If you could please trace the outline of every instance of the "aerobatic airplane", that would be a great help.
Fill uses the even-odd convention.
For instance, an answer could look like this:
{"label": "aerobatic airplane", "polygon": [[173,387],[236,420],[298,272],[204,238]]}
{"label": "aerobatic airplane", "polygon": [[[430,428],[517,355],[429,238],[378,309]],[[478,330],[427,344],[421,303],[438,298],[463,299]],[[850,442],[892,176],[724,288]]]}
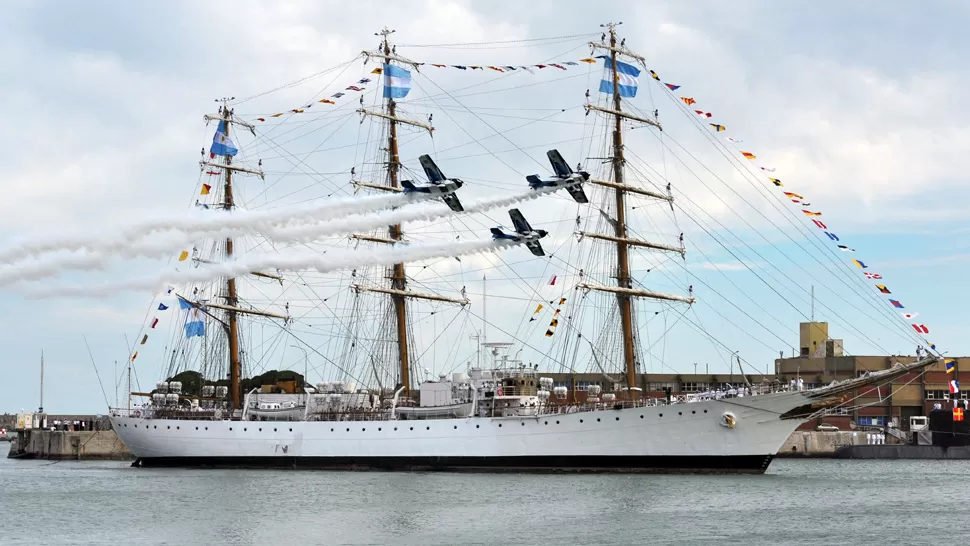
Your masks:
{"label": "aerobatic airplane", "polygon": [[440,197],[453,211],[460,212],[464,210],[455,192],[459,188],[464,184],[462,180],[455,178],[446,178],[442,172],[434,162],[429,155],[421,155],[419,160],[429,180],[430,185],[416,186],[411,180],[403,180],[401,184],[405,193],[424,193]]}
{"label": "aerobatic airplane", "polygon": [[577,203],[588,203],[588,199],[582,188],[581,184],[590,179],[590,173],[583,171],[575,172],[571,169],[558,151],[554,149],[546,152],[555,173],[554,178],[547,180],[543,180],[537,175],[530,175],[526,177],[531,189],[550,188],[565,188]]}
{"label": "aerobatic airplane", "polygon": [[505,234],[500,227],[491,228],[492,237],[495,241],[501,239],[524,243],[531,252],[537,256],[545,256],[544,252],[538,240],[548,235],[546,230],[534,230],[527,221],[518,209],[511,209],[509,212],[515,230],[515,234]]}

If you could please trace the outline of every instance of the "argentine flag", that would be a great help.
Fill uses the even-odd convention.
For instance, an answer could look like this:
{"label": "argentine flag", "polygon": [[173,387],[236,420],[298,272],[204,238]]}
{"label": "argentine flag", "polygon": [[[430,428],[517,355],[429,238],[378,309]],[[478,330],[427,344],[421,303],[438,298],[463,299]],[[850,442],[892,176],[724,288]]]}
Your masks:
{"label": "argentine flag", "polygon": [[221,156],[233,156],[239,151],[234,145],[232,141],[228,136],[226,132],[226,128],[227,122],[223,120],[220,123],[214,136],[212,144],[210,148],[210,158],[213,158],[218,155]]}
{"label": "argentine flag", "polygon": [[[618,77],[618,89],[620,97],[635,97],[638,85],[637,78],[641,71],[633,65],[616,60],[616,70]],[[600,92],[613,95],[614,76],[611,59],[605,58],[604,75],[599,88]]]}
{"label": "argentine flag", "polygon": [[394,99],[406,97],[411,87],[411,75],[409,71],[394,65],[389,64],[385,64],[383,69],[384,79],[384,98],[392,98]]}
{"label": "argentine flag", "polygon": [[200,310],[189,302],[179,297],[179,303],[180,309],[185,317],[184,329],[186,338],[190,338],[196,336],[201,337],[205,335],[205,327],[204,316]]}

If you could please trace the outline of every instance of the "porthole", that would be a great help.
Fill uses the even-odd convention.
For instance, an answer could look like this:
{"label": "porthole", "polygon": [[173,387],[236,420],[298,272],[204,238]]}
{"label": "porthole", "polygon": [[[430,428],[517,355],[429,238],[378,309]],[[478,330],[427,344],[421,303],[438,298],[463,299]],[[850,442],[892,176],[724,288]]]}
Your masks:
{"label": "porthole", "polygon": [[195,430],[199,430],[199,426],[198,428],[196,425]]}
{"label": "porthole", "polygon": [[413,431],[414,429],[413,425],[412,427],[409,427],[409,430]]}
{"label": "porthole", "polygon": [[481,427],[480,426],[480,425],[476,425],[476,429]]}
{"label": "porthole", "polygon": [[157,429],[157,425],[154,425],[154,428]]}
{"label": "porthole", "polygon": [[292,432],[294,430],[291,428],[289,428],[289,432]]}
{"label": "porthole", "polygon": [[244,428],[244,432],[248,430],[245,426]]}
{"label": "porthole", "polygon": [[644,415],[640,415],[640,418],[643,419],[644,419]]}
{"label": "porthole", "polygon": [[362,428],[362,432],[365,432],[366,430],[366,428]]}
{"label": "porthole", "polygon": [[393,430],[396,431],[399,429],[396,427],[395,426]]}
{"label": "porthole", "polygon": [[544,424],[547,425],[548,425],[548,421],[545,421]]}
{"label": "porthole", "polygon": [[208,429],[207,425],[205,428],[204,426],[204,430],[208,430]]}
{"label": "porthole", "polygon": [[678,412],[678,415],[683,415],[683,413],[682,412]]}
{"label": "porthole", "polygon": [[458,427],[456,426],[453,427],[456,431]]}
{"label": "porthole", "polygon": [[346,431],[349,432],[350,430],[350,428],[346,428]]}
{"label": "porthole", "polygon": [[232,431],[234,429],[231,427],[229,427],[229,431]]}
{"label": "porthole", "polygon": [[498,427],[501,428],[502,426],[501,422],[499,425],[498,423]]}
{"label": "porthole", "polygon": [[378,431],[381,431],[383,429],[380,427],[379,426]]}
{"label": "porthole", "polygon": [[258,430],[260,433],[262,430],[261,426]]}
{"label": "porthole", "polygon": [[663,417],[663,413],[659,413],[659,417],[663,418],[661,417]]}
{"label": "porthole", "polygon": [[615,420],[618,421],[621,419],[618,417],[616,417]]}
{"label": "porthole", "polygon": [[596,419],[597,422],[601,422],[601,419],[599,418]]}
{"label": "porthole", "polygon": [[582,423],[585,421],[582,419],[580,419],[579,422]]}
{"label": "porthole", "polygon": [[166,426],[167,430],[168,429],[172,428],[170,426]]}
{"label": "porthole", "polygon": [[522,424],[520,425],[525,426],[525,422],[524,421],[520,423]]}
{"label": "porthole", "polygon": [[334,432],[335,429],[333,428],[331,428],[331,432]]}
{"label": "porthole", "polygon": [[709,411],[705,409],[705,410],[702,411],[705,413],[707,413]]}
{"label": "porthole", "polygon": [[560,421],[557,420],[556,423],[557,425],[560,424]]}
{"label": "porthole", "polygon": [[696,410],[692,410],[692,414],[696,414]]}
{"label": "porthole", "polygon": [[274,428],[273,431],[276,432],[277,432],[277,428]]}
{"label": "porthole", "polygon": [[430,430],[430,427],[426,427],[426,430]]}

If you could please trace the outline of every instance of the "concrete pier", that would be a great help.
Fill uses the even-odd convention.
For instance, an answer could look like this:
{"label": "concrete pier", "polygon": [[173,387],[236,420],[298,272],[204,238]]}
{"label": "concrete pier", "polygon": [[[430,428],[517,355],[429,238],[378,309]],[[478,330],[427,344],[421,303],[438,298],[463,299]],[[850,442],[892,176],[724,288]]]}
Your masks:
{"label": "concrete pier", "polygon": [[10,447],[9,458],[29,458],[59,460],[122,460],[134,458],[113,430],[81,431],[56,431],[35,429],[18,431],[18,435]]}
{"label": "concrete pier", "polygon": [[[860,431],[840,431],[836,432],[810,431],[795,431],[783,445],[776,457],[815,457],[819,458],[836,457],[838,452],[842,449],[851,446],[858,446],[890,448],[902,442],[891,435],[884,435],[878,440],[874,437],[875,433]],[[872,445],[879,441],[885,441],[883,445]]]}

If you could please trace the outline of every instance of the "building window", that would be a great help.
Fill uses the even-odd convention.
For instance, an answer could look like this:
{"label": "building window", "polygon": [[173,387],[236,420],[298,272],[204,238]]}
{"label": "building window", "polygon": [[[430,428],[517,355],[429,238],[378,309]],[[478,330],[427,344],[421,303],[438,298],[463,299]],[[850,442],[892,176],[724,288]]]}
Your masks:
{"label": "building window", "polygon": [[950,396],[948,390],[927,390],[925,395],[927,400],[948,400]]}
{"label": "building window", "polygon": [[672,382],[650,382],[647,386],[648,391],[663,392],[668,388],[672,391],[676,391],[676,385]]}
{"label": "building window", "polygon": [[705,382],[684,382],[683,385],[682,392],[703,392],[709,390],[709,384]]}
{"label": "building window", "polygon": [[576,383],[576,391],[584,391],[588,390],[588,387],[594,385],[600,385],[600,382],[584,381],[580,381]]}
{"label": "building window", "polygon": [[885,416],[868,416],[864,417],[858,417],[857,424],[861,426],[885,426],[886,420]]}

